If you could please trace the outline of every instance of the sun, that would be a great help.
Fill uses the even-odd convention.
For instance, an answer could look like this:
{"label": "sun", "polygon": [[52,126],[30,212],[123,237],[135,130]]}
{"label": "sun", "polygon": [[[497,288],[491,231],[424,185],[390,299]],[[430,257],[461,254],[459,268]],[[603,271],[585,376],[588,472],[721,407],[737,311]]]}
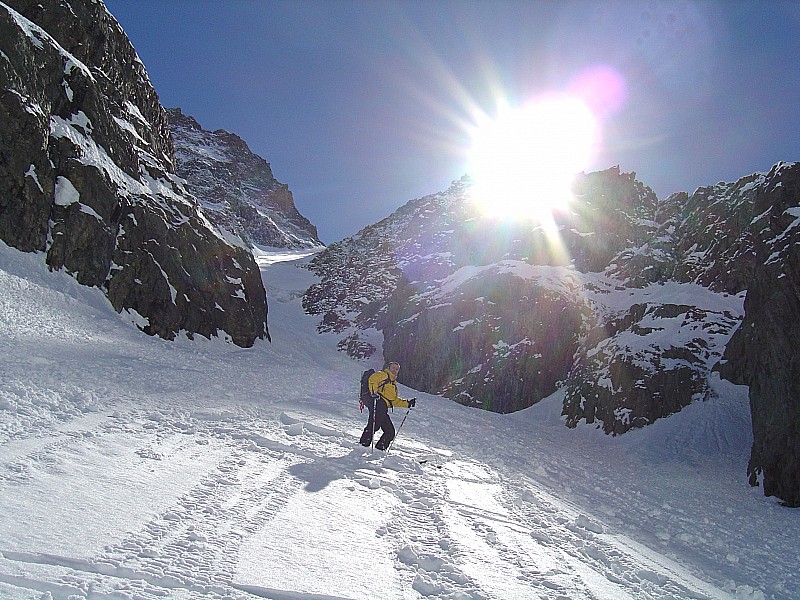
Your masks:
{"label": "sun", "polygon": [[523,106],[503,109],[494,119],[486,119],[475,129],[472,139],[469,171],[473,179],[473,199],[485,214],[502,219],[531,219],[543,222],[552,222],[553,212],[566,209],[571,196],[571,186],[574,176],[589,166],[594,154],[598,136],[598,123],[591,111],[583,101],[574,97],[558,95],[542,98]]}

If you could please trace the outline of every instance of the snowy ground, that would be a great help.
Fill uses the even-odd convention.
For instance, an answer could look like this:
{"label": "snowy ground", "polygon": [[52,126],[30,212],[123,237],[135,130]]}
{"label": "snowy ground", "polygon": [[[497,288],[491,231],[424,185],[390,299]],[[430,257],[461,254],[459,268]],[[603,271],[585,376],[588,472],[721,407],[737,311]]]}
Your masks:
{"label": "snowy ground", "polygon": [[[354,444],[366,418],[357,409],[357,379],[363,367],[334,351],[334,339],[314,333],[315,320],[302,314],[299,298],[314,276],[290,262],[272,262],[268,253],[259,256],[268,288],[272,341],[246,350],[217,341],[163,341],[142,335],[111,309],[101,293],[78,286],[64,273],[46,273],[40,256],[21,254],[0,245],[0,598],[264,598],[292,600],[452,598],[456,599],[797,598],[800,593],[799,555],[800,512],[782,507],[746,485],[745,468],[751,440],[746,391],[719,381],[720,399],[691,407],[646,429],[613,439],[588,426],[569,431],[560,419],[560,394],[516,415],[495,415],[401,388],[401,395],[419,398],[388,458]],[[396,426],[407,411],[395,411]]]}

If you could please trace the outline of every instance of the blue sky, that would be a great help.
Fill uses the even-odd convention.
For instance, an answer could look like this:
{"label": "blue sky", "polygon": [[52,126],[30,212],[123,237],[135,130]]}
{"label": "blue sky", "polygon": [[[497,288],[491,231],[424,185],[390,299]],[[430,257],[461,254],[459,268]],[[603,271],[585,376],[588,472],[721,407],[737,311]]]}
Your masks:
{"label": "blue sky", "polygon": [[476,114],[494,115],[499,102],[517,105],[544,93],[568,90],[588,72],[614,73],[617,90],[601,119],[602,147],[587,170],[600,170],[618,164],[623,171],[633,171],[661,197],[767,170],[779,160],[800,161],[800,34],[800,2],[726,0],[717,2],[661,1],[412,1],[104,0],[107,7],[122,25],[145,65],[164,107],[180,107],[208,130],[225,129],[242,137],[254,152],[268,160],[277,179],[289,186],[299,210],[317,226],[324,243],[335,242],[386,216],[412,198],[441,191],[468,171],[468,150]]}

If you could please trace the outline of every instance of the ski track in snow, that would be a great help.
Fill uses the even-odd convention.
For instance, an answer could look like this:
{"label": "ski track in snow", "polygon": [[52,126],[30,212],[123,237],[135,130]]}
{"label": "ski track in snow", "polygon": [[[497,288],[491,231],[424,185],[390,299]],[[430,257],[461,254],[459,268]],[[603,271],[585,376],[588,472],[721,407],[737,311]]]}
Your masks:
{"label": "ski track in snow", "polygon": [[[143,461],[151,461],[155,468],[184,449],[194,461],[203,456],[213,465],[188,490],[128,534],[88,558],[1,550],[6,562],[53,567],[63,574],[59,589],[80,595],[115,579],[125,584],[108,590],[143,597],[177,593],[226,596],[237,590],[269,598],[314,597],[312,589],[321,583],[311,578],[305,591],[296,572],[287,574],[287,582],[300,587],[295,597],[265,585],[286,567],[251,540],[269,529],[273,550],[294,550],[299,545],[320,543],[325,554],[335,542],[326,532],[300,530],[291,522],[303,513],[284,514],[289,504],[298,502],[306,508],[314,499],[296,496],[319,493],[329,487],[356,498],[350,507],[332,500],[331,511],[349,510],[357,535],[367,535],[367,542],[400,572],[393,577],[406,581],[403,597],[472,598],[583,598],[604,597],[694,598],[715,597],[714,588],[659,563],[641,564],[641,555],[602,535],[602,527],[551,497],[530,480],[512,485],[483,463],[432,453],[419,444],[411,453],[400,444],[387,458],[355,446],[345,432],[319,434],[263,417],[209,422],[183,417],[177,429],[171,419],[159,420],[132,453]],[[70,444],[61,440],[29,456],[33,468],[57,469]],[[251,545],[252,572],[247,574],[258,582],[265,569],[268,574],[262,587],[237,582],[237,570],[243,545]],[[364,598],[380,596],[386,577],[362,582]],[[115,422],[95,437],[126,435],[127,427]],[[384,520],[364,516],[373,502],[385,510]],[[342,563],[360,573],[358,555],[347,555]],[[374,532],[362,532],[361,520],[379,525]],[[13,584],[19,577],[0,575],[0,580]],[[38,589],[53,593],[56,588],[45,585]],[[429,458],[422,465],[417,462],[419,454]],[[307,547],[299,553],[305,558],[313,548]],[[362,548],[362,540],[355,539],[354,550]],[[337,598],[333,592],[315,597]],[[309,528],[325,526],[311,521]]]}
{"label": "ski track in snow", "polygon": [[[455,600],[792,598],[800,587],[797,565],[798,514],[760,496],[743,482],[749,422],[742,421],[741,390],[705,408],[715,419],[668,419],[646,431],[611,439],[588,427],[568,431],[559,417],[559,394],[518,415],[504,416],[467,409],[446,400],[401,389],[420,398],[388,455],[355,444],[364,422],[355,398],[362,366],[335,352],[336,339],[314,333],[315,320],[302,314],[298,298],[313,276],[289,263],[265,265],[273,343],[245,350],[216,341],[167,342],[142,335],[109,308],[99,293],[78,287],[63,273],[46,273],[36,255],[22,255],[0,244],[0,339],[6,348],[0,357],[0,598],[267,598],[275,600],[450,599]],[[405,411],[394,411],[397,426]]]}

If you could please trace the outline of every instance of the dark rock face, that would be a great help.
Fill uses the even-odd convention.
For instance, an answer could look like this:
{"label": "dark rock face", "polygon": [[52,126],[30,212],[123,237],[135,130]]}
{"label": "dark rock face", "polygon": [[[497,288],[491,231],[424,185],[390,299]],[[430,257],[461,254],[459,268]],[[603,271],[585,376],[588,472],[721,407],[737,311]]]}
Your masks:
{"label": "dark rock face", "polygon": [[656,206],[657,199],[654,192],[636,180],[636,173],[621,173],[618,166],[604,171],[578,176],[573,187],[576,200],[572,208],[574,213],[559,217],[560,233],[568,255],[579,272],[602,272],[621,251],[632,246],[637,246],[650,237],[649,225],[652,221]]}
{"label": "dark rock face", "polygon": [[19,250],[44,252],[50,269],[65,269],[83,284],[103,288],[117,311],[127,311],[143,331],[170,339],[180,332],[227,336],[237,345],[251,346],[257,338],[267,338],[266,296],[257,266],[246,248],[226,242],[200,211],[197,203],[174,173],[174,152],[165,113],[142,65],[124,33],[101,3],[65,0],[46,2],[15,0],[10,9],[0,6],[0,45],[5,57],[0,62],[0,238]]}
{"label": "dark rock face", "polygon": [[315,227],[298,212],[289,188],[275,179],[268,162],[252,152],[242,138],[223,130],[207,131],[192,117],[175,108],[168,110],[169,124],[176,150],[177,174],[187,180],[190,191],[200,202],[204,212],[215,225],[237,235],[247,242],[263,246],[287,248],[310,248],[322,246]]}
{"label": "dark rock face", "polygon": [[384,348],[384,355],[398,358],[407,372],[404,382],[413,387],[434,390],[463,404],[503,413],[511,412],[527,407],[555,391],[557,384],[569,370],[576,350],[582,321],[589,308],[582,300],[581,283],[573,270],[563,267],[546,266],[536,267],[520,261],[502,261],[482,269],[462,283],[463,271],[457,271],[436,290],[407,298],[401,289],[396,292],[388,309]]}
{"label": "dark rock face", "polygon": [[778,496],[791,506],[800,506],[800,354],[797,350],[800,333],[800,211],[800,163],[778,163],[756,189],[753,214],[757,215],[751,225],[755,263],[745,302],[745,317],[726,350],[720,370],[723,376],[737,383],[749,385],[754,439],[748,470],[752,486],[763,482],[764,494]]}

